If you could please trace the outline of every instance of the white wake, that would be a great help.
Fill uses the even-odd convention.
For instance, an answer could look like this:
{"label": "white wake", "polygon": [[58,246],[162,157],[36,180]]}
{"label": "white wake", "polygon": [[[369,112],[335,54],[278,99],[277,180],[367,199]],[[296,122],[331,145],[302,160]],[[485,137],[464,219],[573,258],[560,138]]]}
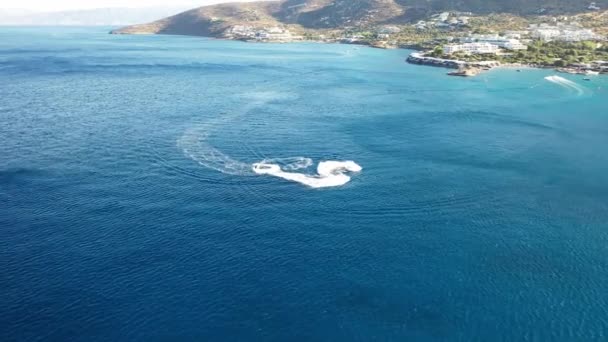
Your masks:
{"label": "white wake", "polygon": [[270,161],[266,160],[259,163],[255,163],[252,168],[255,173],[261,175],[268,175],[299,183],[314,188],[319,188],[336,187],[344,185],[352,179],[347,173],[356,172],[360,172],[363,167],[352,161],[324,161],[319,163],[317,167],[317,174],[313,175],[297,172],[289,172],[284,170],[279,164],[275,164]]}
{"label": "white wake", "polygon": [[574,82],[557,75],[552,75],[554,76],[549,76],[545,77],[545,80],[561,86],[567,89],[576,91],[579,95],[583,95],[585,91],[583,87]]}
{"label": "white wake", "polygon": [[252,152],[257,160],[264,159],[255,163],[249,163],[237,160],[227,155],[209,143],[210,134],[217,130],[224,129],[230,122],[239,118],[256,107],[263,105],[272,100],[285,99],[285,95],[269,92],[248,94],[247,98],[251,101],[240,113],[226,114],[208,122],[196,125],[186,130],[182,136],[178,139],[177,144],[184,154],[202,166],[226,174],[240,176],[268,175],[299,183],[312,188],[323,188],[343,186],[351,180],[349,174],[359,172],[363,169],[353,161],[323,161],[318,164],[316,174],[311,174],[303,171],[314,164],[310,158],[300,157],[273,159],[261,157]]}

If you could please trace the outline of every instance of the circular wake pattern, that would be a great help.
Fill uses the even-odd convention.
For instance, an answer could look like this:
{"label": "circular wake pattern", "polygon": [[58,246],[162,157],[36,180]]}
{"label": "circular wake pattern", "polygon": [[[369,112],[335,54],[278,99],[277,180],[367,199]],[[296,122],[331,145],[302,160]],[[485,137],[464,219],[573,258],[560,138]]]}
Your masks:
{"label": "circular wake pattern", "polygon": [[[353,161],[323,161],[318,164],[316,174],[303,173],[295,171],[307,169],[313,165],[312,159],[304,157],[278,158],[272,159],[261,157],[256,152],[254,158],[264,159],[260,162],[251,164],[234,159],[208,143],[210,133],[219,126],[223,126],[229,121],[234,120],[250,111],[255,107],[263,105],[272,100],[277,98],[277,93],[256,93],[249,97],[253,100],[243,111],[229,115],[224,115],[207,123],[200,124],[186,130],[182,136],[178,139],[177,144],[185,155],[204,167],[218,171],[225,174],[240,176],[269,175],[305,185],[314,188],[338,187],[350,182],[351,178],[348,174],[360,172],[363,168]],[[280,99],[285,97],[279,95]]]}
{"label": "circular wake pattern", "polygon": [[363,168],[353,161],[324,161],[319,163],[317,167],[317,174],[308,174],[295,171],[309,168],[313,163],[312,158],[298,157],[278,159],[266,159],[258,163],[250,164],[235,160],[207,143],[208,133],[204,131],[205,126],[188,129],[178,141],[178,145],[183,151],[185,155],[194,160],[203,166],[227,174],[241,176],[268,175],[299,183],[314,188],[321,188],[342,186],[352,179],[347,173],[360,172]]}

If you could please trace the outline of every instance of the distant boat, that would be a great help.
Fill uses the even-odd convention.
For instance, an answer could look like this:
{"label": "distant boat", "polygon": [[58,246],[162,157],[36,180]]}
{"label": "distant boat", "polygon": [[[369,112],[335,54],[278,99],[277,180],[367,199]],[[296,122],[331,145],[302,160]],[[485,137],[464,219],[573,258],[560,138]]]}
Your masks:
{"label": "distant boat", "polygon": [[584,73],[587,75],[599,75],[599,72],[597,71],[588,70]]}
{"label": "distant boat", "polygon": [[586,77],[587,78],[583,78],[584,81],[591,81],[591,79]]}

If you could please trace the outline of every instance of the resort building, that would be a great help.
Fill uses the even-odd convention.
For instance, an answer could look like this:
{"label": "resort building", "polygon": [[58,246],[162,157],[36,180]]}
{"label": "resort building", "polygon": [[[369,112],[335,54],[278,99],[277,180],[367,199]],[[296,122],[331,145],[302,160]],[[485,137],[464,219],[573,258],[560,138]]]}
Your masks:
{"label": "resort building", "polygon": [[384,26],[379,29],[378,33],[383,34],[396,34],[401,32],[401,30],[399,27],[395,26]]}
{"label": "resort building", "polygon": [[348,35],[342,38],[341,39],[342,42],[347,43],[358,43],[363,41],[364,39],[365,38],[361,35],[356,34],[354,35]]}
{"label": "resort building", "polygon": [[560,24],[553,26],[545,24],[538,25],[532,25],[530,29],[532,37],[545,41],[558,41],[575,42],[601,39],[602,38],[590,29],[583,28],[578,25],[566,25]]}
{"label": "resort building", "polygon": [[527,36],[531,33],[528,31],[516,31],[509,30],[502,32],[502,33],[505,38],[515,39],[519,39],[520,40],[525,36]]}
{"label": "resort building", "polygon": [[240,25],[235,25],[230,28],[227,33],[227,36],[231,38],[254,38],[256,34],[256,32],[254,28],[250,26]]}
{"label": "resort building", "polygon": [[526,50],[527,46],[517,39],[500,36],[496,34],[494,35],[473,35],[466,37],[460,39],[461,43],[476,43],[474,42],[483,43],[487,43],[498,46],[498,47],[509,50]]}
{"label": "resort building", "polygon": [[292,35],[289,30],[278,27],[274,27],[260,30],[255,33],[255,39],[262,41],[287,41],[298,40],[302,37]]}
{"label": "resort building", "polygon": [[484,42],[477,42],[473,43],[449,44],[444,46],[443,50],[444,54],[449,55],[458,52],[462,52],[468,54],[495,54],[499,52],[499,47],[496,45]]}
{"label": "resort building", "polygon": [[463,16],[457,18],[458,24],[463,25],[468,25],[469,23],[469,17]]}

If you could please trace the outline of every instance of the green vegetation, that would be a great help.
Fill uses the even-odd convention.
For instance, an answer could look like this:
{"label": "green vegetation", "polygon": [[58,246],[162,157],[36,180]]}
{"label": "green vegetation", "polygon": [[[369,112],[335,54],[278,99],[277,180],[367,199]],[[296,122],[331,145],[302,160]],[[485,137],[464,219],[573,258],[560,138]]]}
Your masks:
{"label": "green vegetation", "polygon": [[598,44],[594,42],[576,42],[572,43],[564,42],[544,42],[536,41],[530,45],[526,51],[520,51],[509,55],[501,56],[500,60],[507,63],[520,63],[562,67],[580,63],[588,63],[599,60],[604,60],[608,59],[608,50],[604,47],[598,47]]}
{"label": "green vegetation", "polygon": [[[402,32],[393,35],[393,39],[401,46],[416,46],[420,49],[426,50],[427,49],[433,49],[436,45],[447,43],[447,36],[446,31],[436,29],[418,30],[412,27],[402,27]],[[448,34],[457,35],[464,35],[464,31],[459,32],[453,31]]]}
{"label": "green vegetation", "polygon": [[596,12],[580,14],[574,17],[575,20],[579,22],[584,26],[588,28],[592,29],[597,33],[604,36],[608,36],[608,12],[604,11],[602,12]]}
{"label": "green vegetation", "polygon": [[576,64],[584,64],[600,60],[608,60],[608,46],[603,46],[599,45],[595,42],[547,42],[535,41],[525,50],[497,55],[490,54],[486,55],[481,54],[469,55],[462,53],[457,53],[450,55],[443,55],[442,47],[437,47],[429,53],[430,56],[462,60],[471,62],[478,61],[498,61],[502,63],[515,63],[553,67],[565,67]]}
{"label": "green vegetation", "polygon": [[513,30],[525,30],[529,24],[529,18],[526,18],[504,13],[499,13],[497,14],[491,14],[484,16],[475,16],[470,18],[470,26],[474,28],[473,33],[483,34]]}
{"label": "green vegetation", "polygon": [[[461,0],[457,1],[451,0],[398,0],[397,2],[407,5],[414,6],[427,6],[431,9],[437,11],[449,10],[466,11],[471,11],[479,13],[509,13],[525,15],[531,15],[538,14],[542,8],[552,15],[568,13],[567,14],[586,11],[588,4],[592,1],[556,0]],[[608,4],[607,0],[594,0],[598,5],[603,8]]]}

